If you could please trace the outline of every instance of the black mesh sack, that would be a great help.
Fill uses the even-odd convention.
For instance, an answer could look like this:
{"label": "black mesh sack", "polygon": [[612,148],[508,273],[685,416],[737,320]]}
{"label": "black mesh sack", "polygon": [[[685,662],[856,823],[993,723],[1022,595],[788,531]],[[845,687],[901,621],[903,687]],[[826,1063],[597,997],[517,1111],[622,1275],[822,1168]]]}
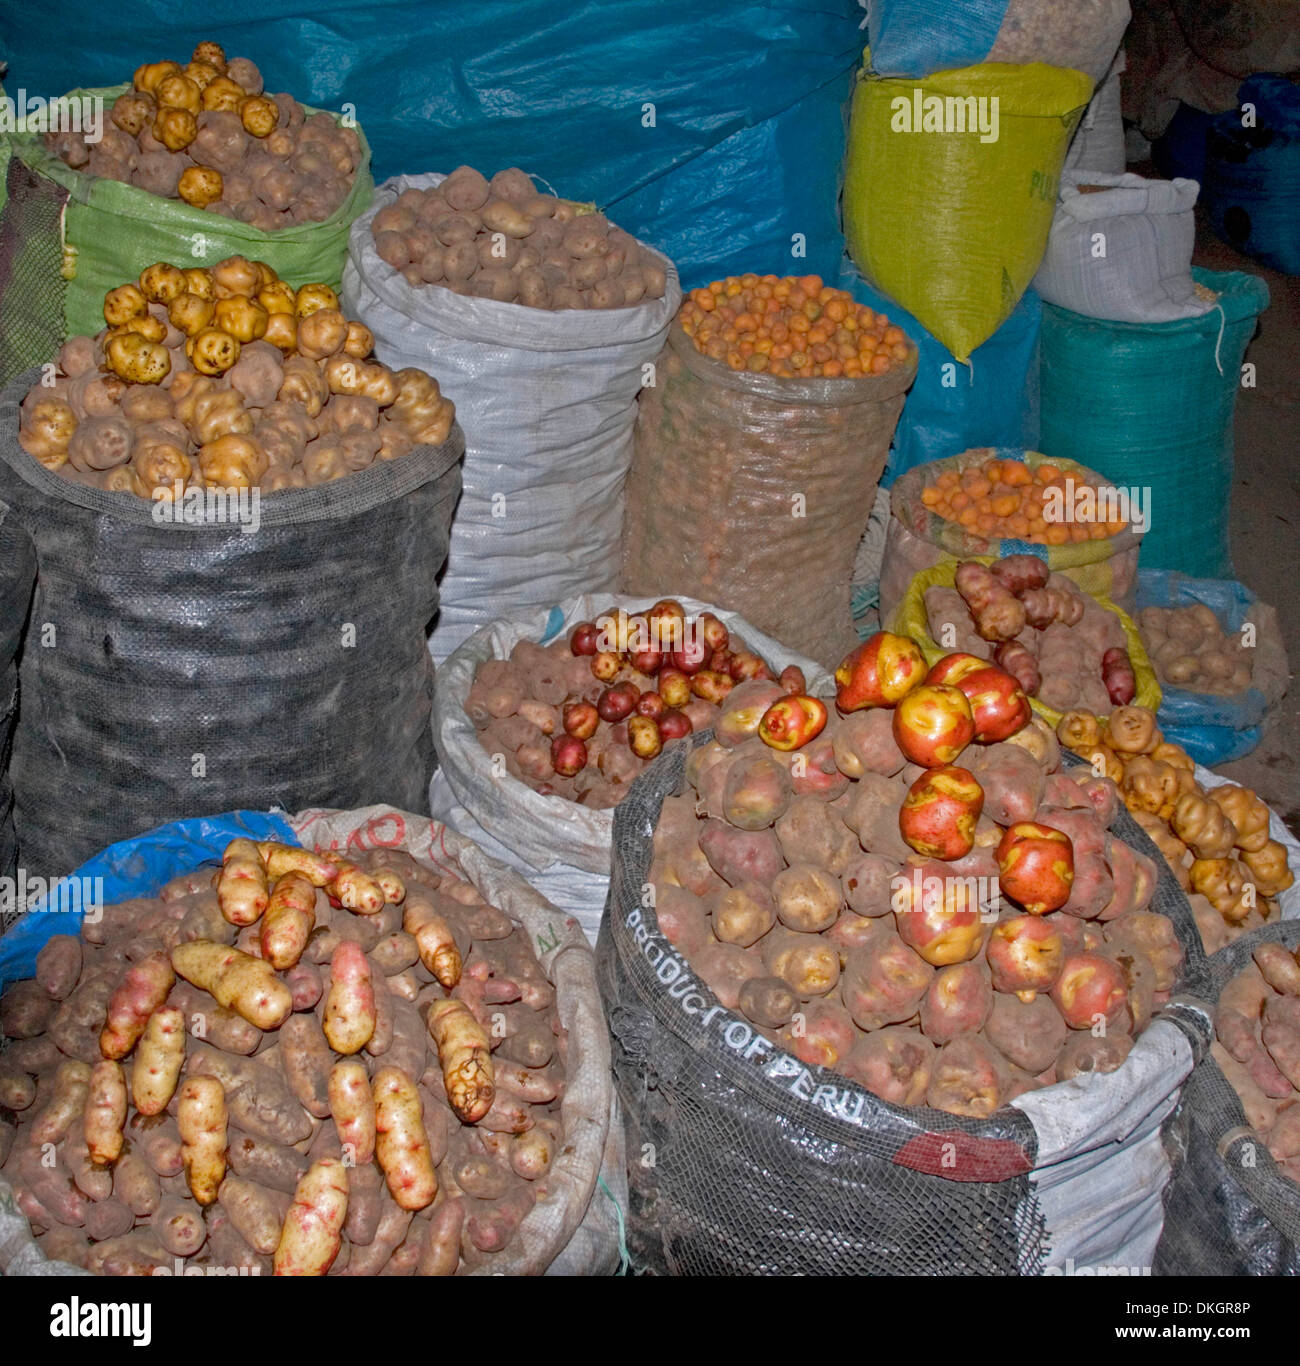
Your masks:
{"label": "black mesh sack", "polygon": [[[597,974],[611,1035],[615,1083],[626,1123],[630,1189],[627,1244],[636,1269],[658,1275],[851,1274],[1037,1274],[1046,1267],[1053,1237],[1030,1177],[1041,1157],[1035,1125],[1020,1108],[1004,1107],[986,1121],[969,1119],[924,1107],[905,1109],[888,1104],[826,1068],[807,1066],[776,1048],[740,1016],[724,1008],[660,931],[647,895],[654,833],[664,798],[682,791],[688,748],[712,738],[708,731],[672,748],[638,779],[628,797],[615,809],[611,883],[597,946]],[[1195,991],[1204,981],[1205,959],[1187,900],[1139,826],[1121,809],[1111,831],[1156,860],[1161,875],[1151,907],[1171,917],[1187,956],[1176,996],[1160,1013],[1188,1043],[1184,1071],[1167,1082],[1171,1092],[1209,1041],[1209,1015]],[[1151,1142],[1158,1149],[1161,1136],[1153,1120]]]}
{"label": "black mesh sack", "polygon": [[154,504],[133,495],[89,488],[47,471],[17,444],[18,405],[37,375],[29,371],[0,394],[0,495],[36,546],[37,584],[20,670],[20,703],[13,745],[14,818],[23,864],[48,877],[68,872],[107,844],[180,818],[236,808],[357,807],[380,803],[425,813],[434,759],[430,721],[433,674],[425,633],[439,606],[436,577],[446,558],[451,515],[459,493],[463,435],[456,425],[448,441],[319,487],[268,494],[260,500],[260,527],[156,522]]}
{"label": "black mesh sack", "polygon": [[35,553],[30,537],[11,514],[7,505],[0,502],[0,877],[12,878],[16,871],[16,846],[12,814],[13,797],[9,771],[12,735],[18,704],[18,682],[17,659],[35,582]]}
{"label": "black mesh sack", "polygon": [[[1185,1086],[1180,1105],[1167,1128],[1166,1141],[1178,1160],[1178,1174],[1165,1191],[1165,1223],[1154,1266],[1158,1275],[1300,1275],[1300,1187],[1281,1171],[1260,1135],[1249,1125],[1238,1095],[1212,1055],[1206,1055]],[[1213,955],[1208,962],[1214,999],[1231,978],[1249,964],[1256,945],[1267,941],[1280,942],[1292,951],[1300,947],[1300,921],[1282,921],[1247,934]]]}

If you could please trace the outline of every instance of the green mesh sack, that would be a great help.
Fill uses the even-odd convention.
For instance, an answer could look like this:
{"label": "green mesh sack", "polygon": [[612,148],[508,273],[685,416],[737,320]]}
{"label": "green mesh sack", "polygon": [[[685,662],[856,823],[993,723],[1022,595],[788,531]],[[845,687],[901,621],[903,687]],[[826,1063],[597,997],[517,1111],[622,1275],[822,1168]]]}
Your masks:
{"label": "green mesh sack", "polygon": [[[8,139],[12,163],[21,163],[33,176],[16,187],[11,177],[8,201],[0,218],[0,238],[9,252],[39,251],[43,261],[60,263],[54,273],[24,274],[22,292],[9,287],[8,256],[0,252],[0,311],[5,331],[18,333],[0,352],[7,364],[0,380],[50,357],[49,345],[26,345],[27,332],[55,328],[59,337],[95,333],[103,327],[102,302],[106,291],[137,276],[146,265],[162,260],[185,267],[209,265],[236,254],[264,261],[292,284],[321,281],[339,289],[351,224],[369,206],[374,190],[368,145],[359,127],[361,157],[348,198],[332,216],[322,222],[297,225],[266,233],[244,223],[112,180],[91,177],[70,167],[46,147],[40,133],[17,131]],[[47,206],[33,214],[22,195],[37,193],[43,207],[61,196],[53,243],[38,247],[31,239],[31,233],[49,234]],[[100,97],[106,110],[130,85],[74,90],[66,98]]]}

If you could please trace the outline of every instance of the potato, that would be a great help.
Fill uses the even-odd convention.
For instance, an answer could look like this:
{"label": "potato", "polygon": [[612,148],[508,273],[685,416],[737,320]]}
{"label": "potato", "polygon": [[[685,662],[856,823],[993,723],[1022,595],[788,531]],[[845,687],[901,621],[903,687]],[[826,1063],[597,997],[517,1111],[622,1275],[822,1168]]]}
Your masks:
{"label": "potato", "polygon": [[206,1230],[200,1210],[192,1205],[169,1195],[163,1199],[150,1219],[150,1228],[166,1250],[180,1257],[191,1257],[202,1245],[206,1237]]}
{"label": "potato", "polygon": [[797,862],[779,873],[772,883],[772,893],[777,915],[786,927],[808,934],[815,934],[832,926],[838,919],[843,902],[839,882],[831,873],[811,862]]}
{"label": "potato", "polygon": [[289,1146],[233,1128],[229,1136],[228,1157],[230,1168],[238,1175],[260,1186],[291,1195],[309,1165],[305,1156]]}
{"label": "potato", "polygon": [[935,1046],[915,1030],[894,1025],[860,1037],[839,1066],[843,1073],[886,1102],[911,1108],[925,1101],[936,1056]]}
{"label": "potato", "polygon": [[1069,1031],[1059,1012],[1048,997],[1040,993],[1024,1003],[1013,994],[995,993],[991,1012],[984,1027],[985,1036],[1009,1062],[1035,1076],[1051,1068],[1065,1043]]}
{"label": "potato", "polygon": [[113,1170],[113,1196],[127,1206],[135,1218],[146,1218],[157,1209],[161,1198],[161,1189],[158,1176],[140,1154],[128,1150],[115,1162]]}
{"label": "potato", "polygon": [[163,1178],[175,1177],[181,1174],[184,1166],[181,1139],[175,1120],[166,1114],[147,1116],[138,1113],[129,1118],[127,1125],[127,1141],[131,1148],[138,1151],[156,1175]]}
{"label": "potato", "polygon": [[286,1216],[274,1257],[273,1268],[275,1275],[325,1275],[334,1263],[342,1245],[342,1231],[348,1201],[348,1172],[340,1160],[327,1158],[316,1163],[306,1172],[296,1187],[292,1204]]}
{"label": "potato", "polygon": [[1294,955],[1278,942],[1263,942],[1254,949],[1252,956],[1265,982],[1277,992],[1291,996],[1300,996],[1300,968]]}
{"label": "potato", "polygon": [[944,967],[936,973],[927,988],[920,1007],[920,1022],[922,1033],[936,1044],[943,1045],[964,1033],[978,1033],[985,1025],[994,1007],[994,996],[990,974],[986,966],[979,962],[967,962]]}
{"label": "potato", "polygon": [[736,945],[719,943],[708,945],[696,955],[691,964],[697,974],[726,1008],[733,1009],[738,1006],[740,989],[750,978],[764,975],[764,961],[755,953],[750,953]]}
{"label": "potato", "polygon": [[478,210],[487,202],[491,193],[487,179],[478,171],[468,166],[459,166],[438,186],[440,195],[454,211]]}
{"label": "potato", "polygon": [[23,1039],[38,1036],[47,1030],[57,1010],[56,1001],[38,981],[29,979],[13,983],[0,998],[0,1032],[11,1039]]}
{"label": "potato", "polygon": [[90,1249],[85,1263],[86,1269],[96,1275],[111,1276],[152,1276],[158,1268],[171,1268],[174,1255],[164,1248],[150,1228],[138,1228],[127,1234],[97,1244]]}
{"label": "potato", "polygon": [[62,1001],[70,995],[81,974],[83,962],[82,946],[79,937],[72,935],[55,935],[47,941],[37,956],[36,963],[36,981],[53,1000]]}
{"label": "potato", "polygon": [[13,1111],[24,1111],[33,1104],[37,1093],[36,1083],[32,1076],[20,1068],[9,1063],[4,1055],[0,1055],[0,1107]]}
{"label": "potato", "polygon": [[851,1018],[841,1005],[831,1000],[813,1000],[795,1011],[789,1023],[779,1034],[780,1043],[808,1065],[836,1068],[852,1049],[858,1036]]}
{"label": "potato", "polygon": [[280,1029],[278,1037],[281,1063],[289,1088],[299,1104],[311,1114],[319,1118],[328,1118],[331,1112],[328,1089],[333,1057],[321,1027],[312,1014],[297,1014],[291,1016]]}
{"label": "potato", "polygon": [[901,771],[907,761],[893,738],[891,710],[881,708],[852,713],[844,718],[836,717],[828,727],[836,765],[844,775],[859,780],[867,771],[890,778]]}
{"label": "potato", "polygon": [[681,887],[656,885],[655,908],[660,930],[679,951],[692,961],[707,941],[710,929],[709,908],[701,898]]}
{"label": "potato", "polygon": [[92,1071],[88,1064],[79,1060],[68,1060],[60,1063],[52,1078],[40,1080],[37,1098],[40,1105],[28,1134],[29,1142],[38,1148],[44,1145],[57,1145],[65,1137],[73,1123],[81,1118],[89,1092]]}
{"label": "potato", "polygon": [[1056,1070],[1058,1079],[1063,1082],[1078,1076],[1095,1072],[1106,1073],[1115,1071],[1123,1062],[1132,1048],[1133,1040],[1129,1035],[1114,1031],[1101,1038],[1095,1037],[1089,1032],[1072,1031],[1057,1059]]}
{"label": "potato", "polygon": [[733,887],[747,880],[768,886],[785,865],[776,835],[770,830],[743,831],[732,828],[720,820],[709,819],[705,824],[699,839],[699,845],[713,870]]}
{"label": "potato", "polygon": [[756,883],[743,883],[736,887],[728,887],[714,893],[705,904],[714,935],[722,943],[733,944],[745,948],[761,939],[775,924],[777,912],[772,895],[762,886]]}
{"label": "potato", "polygon": [[863,947],[849,951],[840,985],[840,997],[858,1027],[870,1033],[888,1024],[905,1023],[916,1014],[933,977],[933,969],[887,926],[882,925]]}
{"label": "potato", "polygon": [[799,1005],[799,1000],[794,991],[784,979],[773,976],[751,978],[745,981],[739,991],[737,1002],[738,1010],[754,1023],[769,1028],[780,1028],[790,1022]]}
{"label": "potato", "polygon": [[310,1117],[292,1095],[279,1068],[269,1068],[259,1061],[223,1053],[199,1043],[191,1052],[185,1068],[190,1076],[215,1078],[222,1085],[232,1124],[247,1133],[283,1144],[292,1144],[308,1137],[313,1131]]}
{"label": "potato", "polygon": [[[207,1205],[214,1202],[226,1168],[227,1130],[226,1100],[221,1083],[210,1075],[189,1077],[181,1086],[178,1095],[177,1122],[182,1142],[182,1155],[187,1180],[191,1193],[198,1204]],[[164,1211],[165,1201],[155,1218]]]}
{"label": "potato", "polygon": [[784,857],[789,864],[803,863],[815,865],[838,877],[860,851],[856,837],[848,828],[835,810],[813,797],[801,796],[794,798],[787,809],[775,823],[775,829]]}
{"label": "potato", "polygon": [[927,1093],[927,1103],[935,1108],[974,1118],[987,1118],[1003,1104],[1010,1090],[1011,1078],[1005,1062],[994,1048],[981,1036],[968,1034],[958,1037],[943,1046],[935,1061]]}
{"label": "potato", "polygon": [[900,870],[898,865],[877,854],[860,853],[852,857],[841,872],[840,880],[842,895],[849,908],[859,917],[873,918],[888,915],[892,910],[893,880]]}
{"label": "potato", "polygon": [[276,1029],[292,1011],[292,995],[269,964],[233,948],[205,941],[195,941],[173,947],[170,960],[177,973],[188,981],[212,994],[220,1004],[234,1010],[251,1023],[261,1029]]}
{"label": "potato", "polygon": [[762,961],[768,972],[785,980],[802,1001],[825,995],[835,989],[841,974],[839,954],[835,947],[818,936],[796,934],[781,926],[764,939],[762,946]]}

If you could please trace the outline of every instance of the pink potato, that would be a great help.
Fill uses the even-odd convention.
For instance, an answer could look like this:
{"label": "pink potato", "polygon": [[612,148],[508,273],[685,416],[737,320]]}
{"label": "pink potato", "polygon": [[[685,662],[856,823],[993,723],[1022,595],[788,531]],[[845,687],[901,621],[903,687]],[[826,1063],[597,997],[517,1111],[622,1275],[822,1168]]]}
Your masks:
{"label": "pink potato", "polygon": [[689,959],[693,959],[708,941],[709,925],[707,910],[702,899],[682,887],[656,886],[656,913],[661,931],[676,948]]}
{"label": "pink potato", "polygon": [[1143,950],[1151,960],[1156,970],[1156,988],[1159,993],[1173,990],[1183,959],[1183,952],[1171,919],[1162,914],[1143,910],[1134,912],[1104,927],[1106,943],[1113,945],[1128,945]]}
{"label": "pink potato", "polygon": [[754,679],[740,683],[727,695],[715,728],[716,739],[724,748],[733,749],[756,736],[762,715],[773,702],[783,695],[783,690],[779,684],[771,681]]}
{"label": "pink potato", "polygon": [[768,886],[785,865],[777,837],[772,830],[750,831],[736,830],[720,820],[710,820],[705,823],[698,842],[713,870],[733,887],[747,880]]}
{"label": "pink potato", "polygon": [[840,986],[841,999],[859,1028],[869,1032],[887,1025],[907,1022],[915,1016],[933,977],[933,969],[890,928],[883,926],[863,947],[849,951]]}
{"label": "pink potato", "polygon": [[833,1001],[821,999],[810,1002],[795,1011],[789,1023],[779,1034],[780,1043],[803,1062],[811,1066],[837,1067],[853,1047],[858,1036],[852,1020],[842,1006]]}
{"label": "pink potato", "polygon": [[834,718],[828,728],[835,762],[840,772],[851,779],[859,779],[868,772],[891,778],[901,771],[906,761],[893,736],[891,712],[886,708],[874,708]]}
{"label": "pink potato", "polygon": [[1263,942],[1253,950],[1252,957],[1263,978],[1275,991],[1288,996],[1300,996],[1300,967],[1294,955],[1278,942]]}
{"label": "pink potato", "polygon": [[905,863],[912,852],[899,833],[898,815],[907,791],[907,784],[900,780],[867,772],[853,787],[847,797],[843,815],[844,821],[857,836],[864,849],[900,864]]}
{"label": "pink potato", "polygon": [[876,1031],[858,1039],[848,1056],[840,1062],[838,1070],[887,1103],[911,1108],[925,1102],[937,1053],[934,1044],[913,1029],[894,1026]]}
{"label": "pink potato", "polygon": [[961,1035],[942,1047],[936,1059],[927,1093],[927,1103],[937,1109],[973,1118],[987,1118],[1004,1103],[1011,1089],[1012,1079],[1006,1062],[992,1045],[978,1035]]}
{"label": "pink potato", "polygon": [[859,853],[847,863],[840,875],[841,890],[848,907],[859,916],[871,918],[885,916],[892,911],[893,880],[901,871],[899,865],[877,854]]}
{"label": "pink potato", "polygon": [[693,959],[692,967],[726,1009],[734,1009],[738,1006],[740,991],[747,980],[764,975],[764,961],[755,953],[750,953],[736,945],[718,943],[705,946]]}
{"label": "pink potato", "polygon": [[1061,908],[1061,912],[1085,920],[1096,920],[1114,900],[1115,882],[1109,865],[1100,854],[1088,852],[1080,853],[1076,845],[1074,872],[1069,898]]}
{"label": "pink potato", "polygon": [[807,797],[823,803],[830,803],[847,792],[851,785],[848,779],[838,769],[830,736],[822,733],[796,751],[781,756],[788,764],[795,797]]}
{"label": "pink potato", "polygon": [[860,851],[856,837],[834,809],[813,797],[803,796],[795,798],[775,824],[775,831],[787,863],[810,863],[825,869],[838,877]]}
{"label": "pink potato", "polygon": [[728,768],[722,794],[722,815],[732,825],[742,830],[753,831],[766,829],[784,814],[792,801],[792,789],[789,775],[780,763],[764,755],[755,755],[742,758],[738,755]]}
{"label": "pink potato", "polygon": [[992,1008],[984,1027],[985,1036],[1009,1062],[1033,1075],[1047,1071],[1052,1066],[1065,1043],[1069,1032],[1060,1013],[1046,995],[1038,994],[1026,1003],[1013,995],[998,993],[993,998]]}
{"label": "pink potato", "polygon": [[990,974],[985,966],[977,962],[967,962],[944,967],[935,974],[920,1004],[920,1023],[922,1033],[935,1044],[942,1045],[963,1033],[975,1033],[982,1029],[994,1006],[994,996]]}
{"label": "pink potato", "polygon": [[1031,755],[1019,746],[1006,743],[997,743],[986,746],[970,746],[963,753],[961,762],[974,776],[984,791],[984,812],[994,821],[1003,826],[1033,819],[1042,800],[1045,775]]}

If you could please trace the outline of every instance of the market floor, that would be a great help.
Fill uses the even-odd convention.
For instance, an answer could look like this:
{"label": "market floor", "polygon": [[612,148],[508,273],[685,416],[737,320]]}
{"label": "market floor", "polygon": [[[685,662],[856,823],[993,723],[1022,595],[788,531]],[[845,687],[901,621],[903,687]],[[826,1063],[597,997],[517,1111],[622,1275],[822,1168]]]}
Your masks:
{"label": "market floor", "polygon": [[1236,577],[1277,609],[1293,675],[1290,692],[1272,715],[1258,749],[1245,758],[1220,768],[1224,775],[1255,790],[1300,834],[1300,686],[1294,679],[1300,648],[1300,445],[1300,277],[1285,276],[1243,256],[1213,236],[1202,220],[1199,224],[1194,263],[1210,269],[1247,271],[1265,278],[1272,297],[1245,358],[1256,365],[1257,388],[1239,390],[1235,427],[1235,469],[1231,514],[1232,552]]}

